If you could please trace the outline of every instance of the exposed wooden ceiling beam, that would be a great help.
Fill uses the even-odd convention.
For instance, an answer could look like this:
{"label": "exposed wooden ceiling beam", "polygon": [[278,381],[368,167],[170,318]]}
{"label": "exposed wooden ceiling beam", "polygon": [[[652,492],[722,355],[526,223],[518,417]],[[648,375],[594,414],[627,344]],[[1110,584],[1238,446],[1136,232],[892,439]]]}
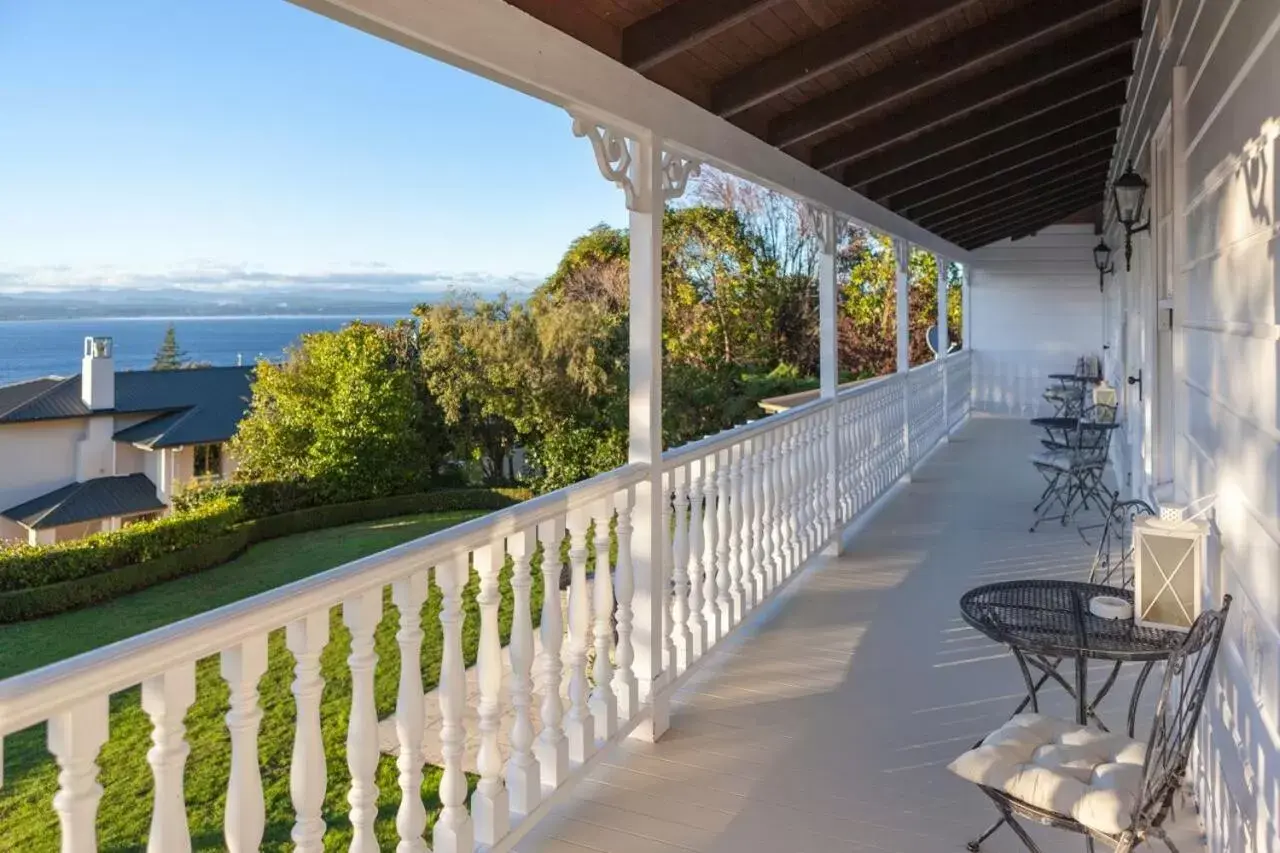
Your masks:
{"label": "exposed wooden ceiling beam", "polygon": [[1082,192],[1059,198],[1037,209],[1024,211],[969,229],[951,231],[951,238],[962,245],[972,245],[978,240],[988,242],[1017,233],[1028,233],[1055,222],[1097,201],[1100,190],[1089,192]]}
{"label": "exposed wooden ceiling beam", "polygon": [[995,224],[1014,218],[1035,214],[1044,209],[1054,207],[1066,200],[1081,196],[1100,198],[1105,194],[1105,179],[1089,178],[1052,192],[1047,192],[1043,196],[1026,198],[1015,203],[956,221],[940,230],[945,232],[958,233],[969,233],[988,228]]}
{"label": "exposed wooden ceiling beam", "polygon": [[849,165],[843,173],[844,182],[867,195],[866,187],[886,177],[906,172],[926,174],[946,163],[963,163],[985,158],[1051,134],[1069,126],[1121,108],[1125,101],[1126,83],[1118,80],[1103,88],[1062,104],[1050,104],[1040,112],[1012,114],[1018,116],[1013,122],[995,125],[985,121],[992,110],[985,110]]}
{"label": "exposed wooden ceiling beam", "polygon": [[1072,160],[1102,153],[1110,153],[1115,143],[1116,132],[1114,128],[1088,139],[1078,141],[1066,147],[1044,152],[1020,161],[998,161],[989,165],[981,163],[973,169],[937,180],[905,192],[895,197],[894,209],[913,210],[922,205],[956,195],[983,189],[983,182],[1001,175],[1010,180],[1042,174]]}
{"label": "exposed wooden ceiling beam", "polygon": [[1012,204],[1022,202],[1028,198],[1066,191],[1077,184],[1092,180],[1105,181],[1107,173],[1107,163],[1100,163],[1078,171],[1071,172],[1051,180],[1034,179],[1018,190],[994,195],[970,204],[961,204],[937,214],[919,217],[918,223],[932,230],[955,227],[957,223],[993,211],[1005,209]]}
{"label": "exposed wooden ceiling beam", "polygon": [[965,237],[964,247],[971,250],[985,246],[1003,239],[1015,240],[1032,235],[1041,230],[1062,221],[1073,214],[1085,209],[1090,205],[1087,201],[1073,207],[1069,206],[1050,211],[1030,221],[1012,225],[1003,225],[990,231]]}
{"label": "exposed wooden ceiling beam", "polygon": [[848,63],[895,40],[911,34],[975,0],[917,0],[913,3],[890,4],[857,13],[852,17],[743,69],[713,85],[711,91],[711,109],[722,116],[729,117]]}
{"label": "exposed wooden ceiling beam", "polygon": [[[1033,3],[1001,16],[934,47],[920,60],[909,65],[897,64],[858,80],[839,90],[812,100],[772,120],[769,124],[767,138],[773,144],[783,146],[794,144],[881,106],[935,84],[942,79],[1021,47],[1053,30],[1067,25],[1107,4],[1111,0],[1077,0],[1071,3]],[[1064,59],[1059,55],[1054,57],[1060,64]]]}
{"label": "exposed wooden ceiling beam", "polygon": [[1043,185],[1069,177],[1099,169],[1107,170],[1110,164],[1112,151],[1098,151],[1070,161],[1065,161],[1057,166],[1032,175],[1000,176],[991,180],[981,188],[975,188],[969,193],[948,197],[937,202],[918,206],[912,210],[913,221],[929,219],[977,204],[1001,198],[1008,194],[1022,194],[1027,190],[1035,190]]}
{"label": "exposed wooden ceiling beam", "polygon": [[[932,98],[815,145],[810,156],[810,164],[821,170],[857,161],[882,150],[887,156],[902,146],[918,154],[924,145],[907,138],[936,127],[939,134],[956,134],[950,138],[962,140],[1055,107],[1125,79],[1132,74],[1131,39],[1087,55],[1081,63],[1069,64],[1055,54],[1038,53],[1002,68],[976,77]],[[982,114],[965,115],[982,108]]]}
{"label": "exposed wooden ceiling beam", "polygon": [[868,184],[863,194],[872,199],[885,199],[960,172],[968,173],[974,170],[994,169],[1003,163],[1016,163],[1045,152],[1060,150],[1081,140],[1093,138],[1101,134],[1114,133],[1119,125],[1120,107],[1116,106],[1110,111],[1084,121],[1070,124],[1046,135],[1025,139],[1015,145],[989,146],[975,150],[957,149],[944,156],[926,162],[913,169],[905,170]]}
{"label": "exposed wooden ceiling beam", "polygon": [[782,0],[679,0],[625,28],[622,32],[622,62],[637,70],[644,71],[702,42],[777,3]]}

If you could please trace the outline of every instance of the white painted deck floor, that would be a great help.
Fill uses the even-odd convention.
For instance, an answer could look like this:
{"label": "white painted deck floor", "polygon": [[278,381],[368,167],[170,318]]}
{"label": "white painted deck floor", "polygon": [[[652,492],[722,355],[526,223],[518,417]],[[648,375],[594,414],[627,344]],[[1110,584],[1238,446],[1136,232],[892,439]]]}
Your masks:
{"label": "white painted deck floor", "polygon": [[[611,748],[600,767],[516,847],[520,851],[628,853],[841,853],[845,851],[960,852],[997,814],[980,791],[947,772],[944,765],[1006,719],[1024,692],[1013,657],[962,623],[956,606],[962,591],[983,583],[1022,577],[1086,577],[1093,553],[1073,527],[1047,526],[1030,535],[1031,509],[1043,483],[1026,461],[1038,435],[1025,421],[978,417],[935,453],[861,531],[846,539],[846,553],[803,574],[745,638],[724,644],[675,698],[669,732],[655,745],[630,740]],[[1125,672],[1100,714],[1120,730],[1135,672]],[[1033,827],[1046,853],[1084,850],[1081,836]],[[1007,853],[1024,849],[1006,827],[984,844],[983,851]],[[1186,853],[1198,851],[1195,817],[1188,808],[1178,845]],[[1070,719],[1072,708],[1059,689],[1041,709]],[[1143,706],[1151,710],[1158,688],[1153,677]],[[1090,678],[1095,688],[1105,673],[1095,667]]]}

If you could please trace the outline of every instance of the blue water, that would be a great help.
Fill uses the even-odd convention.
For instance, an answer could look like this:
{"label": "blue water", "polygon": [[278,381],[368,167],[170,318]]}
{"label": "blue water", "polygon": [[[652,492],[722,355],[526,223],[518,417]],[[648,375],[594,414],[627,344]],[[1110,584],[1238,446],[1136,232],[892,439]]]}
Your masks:
{"label": "blue water", "polygon": [[[188,359],[220,366],[251,363],[260,356],[276,358],[304,332],[338,329],[353,318],[305,316],[254,317],[101,319],[65,321],[0,321],[0,384],[49,375],[72,375],[79,372],[85,336],[111,336],[114,340],[116,369],[148,369],[170,323],[174,325],[178,343]],[[365,320],[388,322],[405,315],[364,316]]]}

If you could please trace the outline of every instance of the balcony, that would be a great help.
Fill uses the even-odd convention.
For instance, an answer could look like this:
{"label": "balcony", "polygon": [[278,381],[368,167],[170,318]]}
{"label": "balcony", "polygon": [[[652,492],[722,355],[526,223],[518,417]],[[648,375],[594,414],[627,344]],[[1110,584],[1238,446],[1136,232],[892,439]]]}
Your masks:
{"label": "balcony", "polygon": [[[985,463],[960,446],[918,468],[968,416],[970,355],[962,352],[665,453],[660,466],[659,522],[646,525],[640,500],[658,473],[633,465],[230,606],[0,683],[0,734],[47,722],[48,746],[61,771],[55,799],[64,850],[97,850],[98,765],[113,697],[140,685],[155,745],[147,754],[156,791],[150,837],[159,850],[189,849],[190,831],[181,788],[188,752],[183,718],[196,698],[196,662],[214,656],[229,694],[230,769],[224,819],[228,849],[259,849],[265,828],[264,784],[262,721],[259,681],[269,664],[269,635],[282,629],[294,672],[290,793],[296,821],[290,833],[300,849],[320,849],[326,825],[320,808],[334,765],[347,764],[354,849],[375,849],[379,723],[374,700],[373,632],[384,619],[397,620],[400,660],[421,660],[423,604],[438,595],[443,648],[435,715],[425,708],[422,666],[399,666],[394,726],[402,795],[394,825],[405,849],[422,849],[424,739],[436,744],[442,771],[434,850],[554,848],[565,809],[594,813],[598,772],[683,749],[690,733],[733,735],[728,718],[768,728],[788,714],[797,728],[837,725],[826,713],[850,685],[845,670],[867,631],[865,604],[850,600],[847,621],[831,611],[796,636],[785,627],[807,617],[813,591],[886,587],[893,577],[909,580],[904,556],[887,553],[828,565],[823,556],[848,526],[867,522],[867,544],[900,534],[895,519],[914,512],[921,529],[939,533],[965,492],[964,466]],[[337,613],[352,637],[346,755],[323,755],[320,659]],[[479,577],[480,648],[470,692],[464,666],[462,592],[472,573]],[[566,613],[553,595],[534,613],[530,595],[534,564],[552,589],[566,565],[571,578]],[[508,652],[501,651],[499,576],[509,559],[514,610]],[[768,740],[744,731],[726,750],[778,749],[793,736],[778,728]],[[939,618],[904,601],[901,611],[882,613],[900,630],[912,621]],[[949,487],[897,487],[914,467]],[[759,692],[779,666],[797,677],[792,685]],[[995,435],[984,423],[974,432],[980,449]],[[636,529],[655,533],[653,561]],[[910,681],[945,694],[945,679]],[[732,714],[706,717],[708,700]],[[466,772],[478,773],[479,783],[469,798]],[[625,813],[609,832],[630,833]],[[847,604],[822,594],[823,607]],[[901,766],[921,763],[910,749]],[[849,720],[848,744],[860,726]],[[787,665],[787,642],[797,656]]]}

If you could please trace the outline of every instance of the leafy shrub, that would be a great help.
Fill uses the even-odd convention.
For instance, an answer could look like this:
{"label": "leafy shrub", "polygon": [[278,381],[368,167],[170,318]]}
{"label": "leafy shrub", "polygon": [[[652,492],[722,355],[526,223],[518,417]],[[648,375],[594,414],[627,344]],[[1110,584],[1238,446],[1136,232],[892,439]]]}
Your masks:
{"label": "leafy shrub", "polygon": [[237,502],[226,497],[208,501],[192,511],[130,525],[119,531],[99,533],[82,539],[50,546],[22,546],[0,555],[0,591],[8,591],[82,579],[109,570],[150,561],[162,556],[203,544],[224,533],[244,517]]}
{"label": "leafy shrub", "polygon": [[[104,601],[220,565],[236,557],[254,543],[325,528],[404,515],[461,510],[496,510],[530,498],[527,489],[471,489],[447,490],[312,507],[245,521],[235,495],[226,490],[203,490],[203,502],[165,519],[60,545],[41,547],[22,546],[12,554],[0,552],[0,624],[46,616]],[[150,557],[131,563],[107,563],[106,557],[132,551],[111,541],[109,537],[124,537],[142,527],[153,533],[160,526],[165,537],[185,543],[166,553],[157,553],[152,542]],[[197,541],[176,536],[171,529],[195,530],[193,519],[200,521],[207,536]],[[217,529],[209,523],[211,518],[222,518],[225,526]]]}

